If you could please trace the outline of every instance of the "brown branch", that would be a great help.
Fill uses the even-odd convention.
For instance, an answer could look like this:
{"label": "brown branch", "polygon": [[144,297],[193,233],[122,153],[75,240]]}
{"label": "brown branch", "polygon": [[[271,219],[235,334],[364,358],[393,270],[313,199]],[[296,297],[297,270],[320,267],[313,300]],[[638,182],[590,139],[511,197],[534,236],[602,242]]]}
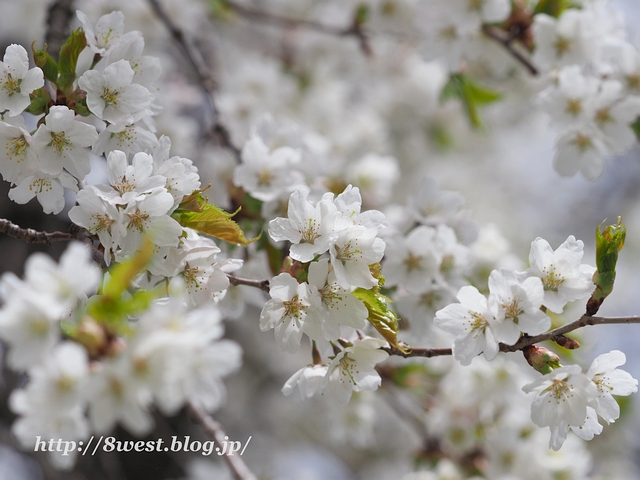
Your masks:
{"label": "brown branch", "polygon": [[57,232],[45,232],[39,231],[29,228],[22,228],[6,219],[0,219],[0,232],[14,238],[22,240],[28,243],[43,243],[49,245],[57,241],[69,241],[73,239],[73,236],[69,233],[55,231]]}
{"label": "brown branch", "polygon": [[230,134],[226,127],[220,123],[219,112],[215,102],[214,97],[217,85],[205,63],[200,53],[188,41],[184,33],[171,19],[160,4],[158,0],[148,0],[149,3],[155,14],[168,30],[176,44],[181,48],[187,60],[195,74],[203,94],[207,100],[207,105],[212,117],[212,123],[211,132],[218,143],[232,152],[238,161],[240,160],[240,149],[232,142]]}
{"label": "brown branch", "polygon": [[258,21],[286,29],[291,29],[302,28],[329,35],[340,37],[345,37],[352,36],[358,40],[361,49],[365,55],[370,56],[373,54],[368,36],[361,23],[356,20],[346,28],[329,25],[312,20],[286,17],[274,14],[266,11],[248,7],[238,4],[230,0],[225,0],[225,6],[244,18]]}
{"label": "brown branch", "polygon": [[[218,422],[202,408],[192,402],[188,402],[188,409],[205,431],[209,437],[215,441],[218,445],[222,445],[228,442],[228,437],[221,424]],[[241,456],[225,453],[224,457],[236,480],[257,480],[257,478],[247,466]]]}
{"label": "brown branch", "polygon": [[45,42],[47,45],[47,51],[54,59],[58,60],[58,53],[62,45],[66,40],[69,35],[70,31],[69,27],[74,15],[74,10],[73,6],[74,0],[57,0],[52,2],[48,8],[46,21],[47,29],[45,35]]}
{"label": "brown branch", "polygon": [[500,44],[518,61],[534,76],[539,74],[539,71],[535,65],[524,55],[513,46],[513,39],[504,36],[500,34],[498,29],[484,24],[482,31],[486,36]]}
{"label": "brown branch", "polygon": [[[545,341],[553,341],[561,345],[565,345],[571,340],[564,336],[565,334],[586,326],[595,325],[636,324],[640,324],[640,316],[612,317],[595,317],[584,315],[575,321],[545,333],[534,336],[523,335],[514,345],[499,344],[499,350],[502,352],[514,352],[522,350],[527,347]],[[382,348],[390,355],[400,356],[405,358],[414,357],[430,357],[452,355],[452,348],[415,348],[407,346],[405,353],[394,346]]]}
{"label": "brown branch", "polygon": [[259,289],[269,294],[270,288],[270,284],[269,280],[258,280],[250,279],[239,277],[229,274],[227,274],[230,284],[236,286],[242,285],[254,287]]}

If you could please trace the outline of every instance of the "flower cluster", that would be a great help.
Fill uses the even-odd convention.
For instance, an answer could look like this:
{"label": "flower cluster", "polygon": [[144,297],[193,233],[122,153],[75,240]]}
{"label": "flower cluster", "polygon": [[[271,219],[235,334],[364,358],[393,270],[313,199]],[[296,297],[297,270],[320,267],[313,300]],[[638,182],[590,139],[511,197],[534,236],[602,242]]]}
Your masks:
{"label": "flower cluster", "polygon": [[533,382],[524,386],[523,390],[527,393],[536,393],[531,409],[531,420],[540,427],[550,427],[551,435],[549,446],[554,450],[559,450],[566,439],[570,429],[583,440],[591,440],[594,436],[602,432],[602,426],[598,422],[598,416],[610,425],[620,416],[620,407],[612,395],[627,396],[638,391],[638,381],[628,373],[617,368],[627,362],[624,353],[616,350],[599,356],[593,361],[587,372],[583,374],[579,366],[575,365],[557,368]]}
{"label": "flower cluster", "polygon": [[[335,341],[342,336],[351,337],[356,329],[365,328],[368,312],[365,304],[351,293],[356,289],[371,289],[378,286],[379,279],[372,275],[371,267],[381,261],[386,243],[377,236],[380,228],[385,226],[384,216],[378,211],[361,212],[362,199],[358,188],[350,185],[337,196],[327,192],[315,205],[308,200],[309,190],[300,190],[291,194],[288,206],[288,216],[275,218],[269,224],[269,234],[274,241],[290,241],[289,256],[306,270],[307,281],[301,282],[289,272],[283,272],[270,281],[270,300],[265,304],[260,317],[260,326],[263,331],[274,329],[277,343],[284,351],[295,353],[299,350],[303,332],[314,342]],[[380,384],[380,378],[372,367],[387,357],[387,353],[378,349],[387,342],[372,338],[365,338],[347,346],[333,357],[332,363],[323,368],[326,383],[339,399],[348,401],[352,391],[373,390]],[[291,392],[291,382],[308,382],[307,377],[317,378],[320,366],[313,366],[298,372],[285,388],[285,392]],[[304,397],[313,395],[318,390],[300,387]]]}
{"label": "flower cluster", "polygon": [[[107,434],[118,422],[138,436],[148,433],[154,424],[150,410],[154,403],[165,415],[172,415],[188,400],[212,412],[225,401],[225,389],[221,379],[238,369],[241,363],[241,349],[236,343],[221,339],[223,329],[220,312],[212,302],[197,308],[190,308],[185,292],[175,288],[173,295],[157,300],[129,327],[129,335],[116,335],[109,325],[88,316],[88,304],[99,301],[95,293],[101,281],[100,269],[93,263],[88,247],[73,242],[57,265],[43,253],[31,256],[26,265],[25,279],[21,280],[11,274],[5,274],[0,282],[3,304],[0,314],[0,336],[9,346],[7,361],[12,368],[29,373],[26,387],[13,391],[9,406],[19,416],[13,426],[14,433],[25,448],[33,448],[36,437],[44,439],[86,440],[92,432]],[[50,451],[51,461],[60,468],[70,468],[75,462],[76,451],[69,455]]]}
{"label": "flower cluster", "polygon": [[438,311],[434,321],[436,325],[456,336],[453,346],[453,356],[464,365],[470,364],[474,357],[481,353],[490,361],[498,354],[500,342],[510,345],[516,344],[522,333],[536,335],[546,332],[552,324],[545,312],[547,308],[556,313],[561,313],[568,302],[586,298],[592,293],[594,286],[591,280],[596,268],[581,264],[584,244],[570,235],[554,252],[544,239],[538,238],[532,242],[529,258],[530,268],[522,273],[507,269],[494,270],[489,277],[489,298],[485,297],[473,286],[463,286],[457,294],[458,301]]}

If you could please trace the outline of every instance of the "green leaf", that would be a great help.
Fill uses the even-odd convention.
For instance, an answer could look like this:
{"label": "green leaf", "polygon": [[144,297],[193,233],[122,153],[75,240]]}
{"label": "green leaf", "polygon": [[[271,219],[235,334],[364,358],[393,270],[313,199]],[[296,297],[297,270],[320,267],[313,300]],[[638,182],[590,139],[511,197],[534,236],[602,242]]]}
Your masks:
{"label": "green leaf", "polygon": [[148,237],[144,237],[143,242],[140,248],[134,255],[111,268],[110,273],[110,277],[103,287],[101,292],[103,296],[114,298],[119,297],[128,288],[135,277],[144,270],[152,258],[154,251],[153,243]]}
{"label": "green leaf", "polygon": [[361,3],[356,8],[354,16],[354,25],[363,25],[368,20],[369,16],[369,8],[367,4]]}
{"label": "green leaf", "polygon": [[395,312],[388,307],[388,299],[379,293],[372,290],[367,290],[363,288],[358,288],[351,293],[364,303],[369,313],[368,320],[389,344],[407,354],[407,349],[399,344],[397,337],[398,327],[399,320]]}
{"label": "green leaf", "polygon": [[564,11],[570,8],[576,7],[576,4],[570,0],[540,0],[534,9],[534,14],[544,13],[551,16],[556,18],[560,16]]}
{"label": "green leaf", "polygon": [[478,111],[479,107],[489,104],[501,99],[501,95],[494,91],[479,85],[469,76],[465,74],[459,73],[451,75],[449,81],[445,86],[442,93],[442,98],[445,100],[453,98],[460,100],[471,123],[476,128],[480,128],[482,124]]}
{"label": "green leaf", "polygon": [[182,202],[171,216],[183,226],[194,229],[199,232],[225,241],[233,244],[245,246],[259,239],[261,234],[252,239],[247,239],[237,223],[231,219],[240,209],[233,213],[229,213],[210,203],[207,200],[202,194],[200,190],[196,190],[193,194],[184,198]]}
{"label": "green leaf", "polygon": [[609,225],[601,232],[601,227],[604,221],[596,228],[596,264],[597,270],[593,276],[593,281],[596,286],[595,290],[587,303],[587,315],[593,316],[596,313],[606,297],[612,292],[616,275],[616,267],[619,251],[623,248],[626,235],[626,228],[621,222],[621,217],[618,217],[618,223],[613,225]]}
{"label": "green leaf", "polygon": [[70,37],[65,41],[60,50],[58,65],[59,73],[59,78],[57,84],[58,88],[66,93],[72,85],[76,77],[75,71],[79,54],[87,45],[85,35],[81,27],[78,29],[71,33]]}
{"label": "green leaf", "polygon": [[27,112],[34,115],[39,115],[48,111],[48,108],[52,101],[49,91],[43,88],[41,88],[36,90],[30,94],[31,104],[24,110]]}
{"label": "green leaf", "polygon": [[116,334],[123,334],[128,328],[128,317],[139,313],[147,309],[150,303],[157,295],[157,291],[138,290],[131,295],[128,290],[132,282],[146,267],[154,253],[154,248],[150,239],[145,236],[141,248],[131,257],[113,266],[110,271],[110,277],[103,285],[98,295],[93,296],[87,303],[87,314],[99,323],[104,325]]}
{"label": "green leaf", "polygon": [[635,121],[635,122],[630,125],[630,126],[636,135],[637,139],[640,140],[640,117],[638,117]]}
{"label": "green leaf", "polygon": [[47,45],[45,44],[43,50],[35,50],[34,46],[36,42],[34,41],[31,47],[35,63],[38,67],[42,69],[45,79],[49,80],[50,82],[57,83],[58,79],[58,66],[56,61],[51,56],[47,51]]}

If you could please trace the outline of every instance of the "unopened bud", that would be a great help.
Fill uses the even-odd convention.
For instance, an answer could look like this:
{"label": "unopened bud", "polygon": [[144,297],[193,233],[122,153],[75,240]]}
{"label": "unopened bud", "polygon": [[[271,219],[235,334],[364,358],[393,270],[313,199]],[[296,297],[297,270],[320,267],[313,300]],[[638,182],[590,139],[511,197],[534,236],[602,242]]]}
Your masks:
{"label": "unopened bud", "polygon": [[572,350],[579,348],[580,348],[580,344],[577,340],[567,337],[563,335],[560,335],[553,339],[557,344],[567,349]]}
{"label": "unopened bud", "polygon": [[624,226],[621,222],[621,217],[618,217],[618,223],[613,225],[609,225],[601,232],[601,223],[596,230],[596,262],[597,270],[593,276],[593,281],[596,286],[595,290],[587,303],[587,315],[591,316],[596,313],[606,297],[612,292],[616,275],[616,265],[618,258],[618,254],[624,244],[626,234],[626,230]]}
{"label": "unopened bud", "polygon": [[531,345],[526,347],[522,350],[525,358],[530,365],[537,371],[543,374],[549,373],[555,369],[561,367],[559,356],[553,352],[546,348],[535,345]]}
{"label": "unopened bud", "polygon": [[106,346],[108,340],[107,335],[103,327],[92,318],[87,315],[80,324],[75,334],[75,340],[85,347],[90,357],[95,357],[102,353]]}

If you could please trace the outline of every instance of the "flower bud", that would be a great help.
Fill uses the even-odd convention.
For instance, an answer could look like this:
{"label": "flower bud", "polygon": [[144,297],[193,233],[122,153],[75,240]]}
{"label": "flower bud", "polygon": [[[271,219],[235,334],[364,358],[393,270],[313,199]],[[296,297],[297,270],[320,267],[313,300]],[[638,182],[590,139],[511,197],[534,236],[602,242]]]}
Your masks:
{"label": "flower bud", "polygon": [[601,232],[600,230],[602,223],[596,228],[596,262],[597,270],[594,274],[593,279],[596,288],[588,302],[586,314],[590,316],[595,314],[606,297],[610,294],[613,289],[616,273],[615,269],[618,257],[618,253],[622,248],[624,244],[626,234],[626,230],[619,216],[617,225],[609,225]]}
{"label": "flower bud", "polygon": [[530,365],[537,371],[543,374],[547,374],[557,368],[561,367],[559,356],[553,352],[546,348],[535,345],[531,345],[526,347],[522,350],[525,358]]}

